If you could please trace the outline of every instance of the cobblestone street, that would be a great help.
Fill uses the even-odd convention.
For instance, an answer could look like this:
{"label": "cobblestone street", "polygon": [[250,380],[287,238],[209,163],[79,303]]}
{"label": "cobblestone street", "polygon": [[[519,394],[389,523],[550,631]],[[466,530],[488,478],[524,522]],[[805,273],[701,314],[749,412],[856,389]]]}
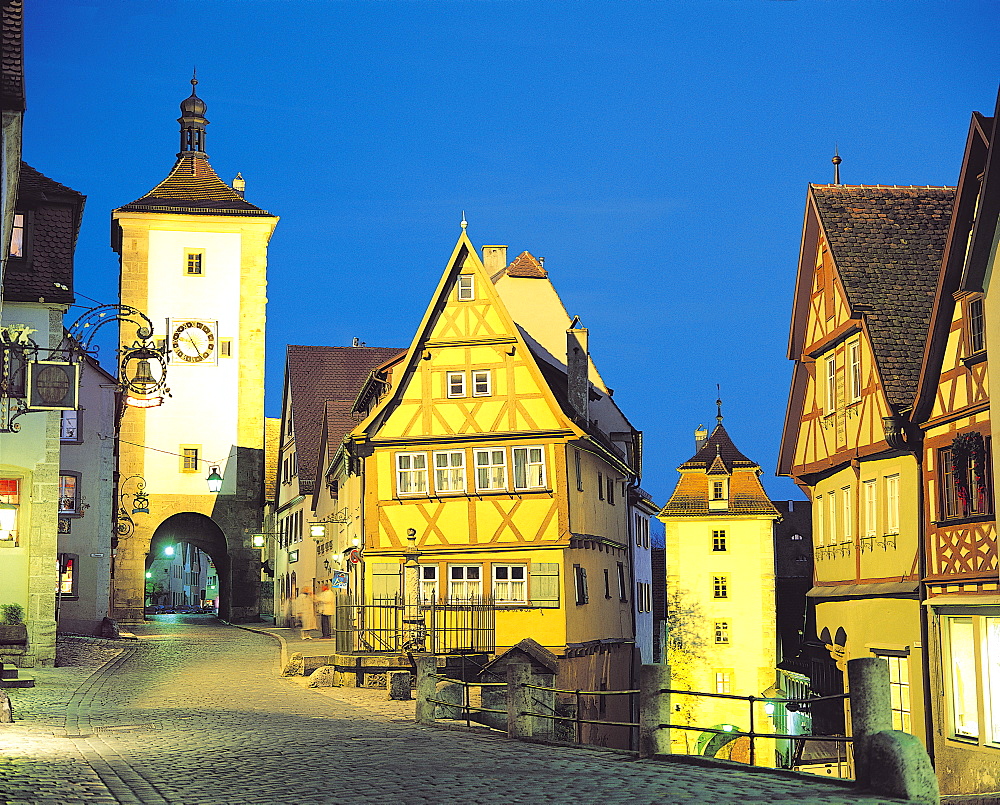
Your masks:
{"label": "cobblestone street", "polygon": [[154,622],[135,629],[140,639],[122,644],[92,641],[83,652],[90,664],[30,671],[39,680],[36,688],[10,691],[16,723],[0,725],[0,804],[9,805],[48,803],[141,803],[191,805],[294,803],[394,804],[523,803],[623,804],[772,802],[850,804],[901,801],[861,795],[826,781],[631,759],[624,754],[514,742],[503,737],[414,725],[412,702],[389,702],[382,691],[306,688],[302,679],[279,679],[279,645],[272,637],[224,625],[213,619],[173,616],[173,621]]}

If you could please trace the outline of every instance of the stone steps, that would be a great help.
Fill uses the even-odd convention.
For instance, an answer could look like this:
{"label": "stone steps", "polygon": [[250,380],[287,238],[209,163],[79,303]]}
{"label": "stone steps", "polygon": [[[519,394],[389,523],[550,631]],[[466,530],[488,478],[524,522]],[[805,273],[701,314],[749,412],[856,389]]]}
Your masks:
{"label": "stone steps", "polygon": [[19,676],[19,671],[17,667],[0,662],[0,688],[25,688],[34,687],[35,683],[34,678],[26,676]]}

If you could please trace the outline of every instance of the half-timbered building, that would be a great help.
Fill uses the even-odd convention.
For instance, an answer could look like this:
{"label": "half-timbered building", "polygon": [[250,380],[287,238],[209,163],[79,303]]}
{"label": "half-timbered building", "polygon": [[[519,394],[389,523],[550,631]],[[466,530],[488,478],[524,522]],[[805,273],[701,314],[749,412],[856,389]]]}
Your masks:
{"label": "half-timbered building", "polygon": [[777,474],[793,477],[814,504],[814,583],[808,594],[816,603],[816,634],[842,675],[848,658],[884,656],[892,673],[894,726],[924,738],[923,646],[919,594],[921,572],[919,443],[909,423],[954,196],[953,188],[837,185],[809,186],[790,334],[789,357],[795,363]]}
{"label": "half-timbered building", "polygon": [[1000,155],[992,149],[997,119],[973,113],[936,297],[913,419],[922,431],[923,486],[925,547],[924,578],[929,660],[928,665],[934,732],[933,747],[942,793],[978,793],[1000,789],[1000,598],[993,485],[991,416],[988,375],[986,314],[983,296],[991,260],[995,261],[995,236],[1000,206]]}
{"label": "half-timbered building", "polygon": [[[495,649],[499,653],[528,636],[563,658],[582,660],[564,665],[559,674],[580,672],[578,679],[602,678],[610,689],[629,683],[634,637],[628,491],[640,474],[640,437],[612,400],[612,395],[590,360],[586,330],[568,316],[541,263],[526,252],[508,265],[505,246],[485,246],[482,260],[463,230],[404,361],[394,374],[393,386],[351,435],[353,453],[363,461],[365,522],[363,553],[365,596],[377,599],[405,593],[403,563],[417,550],[420,601],[491,602],[495,609]],[[607,671],[611,667],[624,670],[621,678]]]}

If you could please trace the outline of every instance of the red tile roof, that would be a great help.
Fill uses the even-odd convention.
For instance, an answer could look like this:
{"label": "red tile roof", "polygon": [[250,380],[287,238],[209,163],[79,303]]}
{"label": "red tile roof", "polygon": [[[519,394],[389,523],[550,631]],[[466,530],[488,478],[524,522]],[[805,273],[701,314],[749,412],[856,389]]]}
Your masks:
{"label": "red tile roof", "polygon": [[527,251],[523,251],[506,269],[507,276],[522,278],[536,278],[543,279],[548,277],[547,272],[539,261]]}
{"label": "red tile roof", "polygon": [[189,153],[182,153],[168,176],[144,196],[120,208],[124,210],[142,212],[174,212],[217,215],[270,215],[270,213],[247,202],[241,195],[218,176],[206,158]]}
{"label": "red tile roof", "polygon": [[288,345],[286,352],[286,369],[291,399],[292,414],[298,460],[299,484],[301,494],[308,494],[314,491],[324,419],[330,411],[334,416],[336,426],[346,428],[341,434],[346,433],[357,421],[351,414],[355,398],[372,371],[389,359],[406,351],[399,348],[314,346]]}

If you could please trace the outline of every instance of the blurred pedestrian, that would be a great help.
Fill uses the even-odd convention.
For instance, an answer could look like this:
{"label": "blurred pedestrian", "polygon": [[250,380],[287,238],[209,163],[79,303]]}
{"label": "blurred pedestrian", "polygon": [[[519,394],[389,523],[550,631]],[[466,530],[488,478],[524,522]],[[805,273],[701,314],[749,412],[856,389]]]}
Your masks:
{"label": "blurred pedestrian", "polygon": [[329,585],[324,583],[315,597],[316,603],[316,610],[318,614],[323,638],[329,638],[332,636],[331,619],[335,612],[335,605],[336,601],[334,592]]}
{"label": "blurred pedestrian", "polygon": [[299,595],[295,600],[294,607],[295,614],[299,621],[300,634],[301,640],[307,640],[312,639],[311,632],[317,629],[317,620],[314,600],[311,588],[302,588]]}

